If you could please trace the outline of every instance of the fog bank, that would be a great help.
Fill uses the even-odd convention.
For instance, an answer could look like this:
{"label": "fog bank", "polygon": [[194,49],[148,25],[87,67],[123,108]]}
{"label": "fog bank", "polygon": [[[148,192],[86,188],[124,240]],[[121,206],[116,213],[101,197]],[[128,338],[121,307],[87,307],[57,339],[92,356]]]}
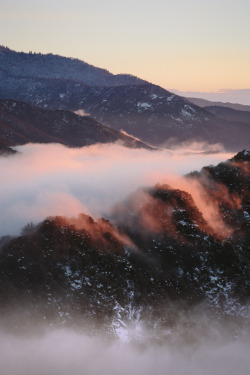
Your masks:
{"label": "fog bank", "polygon": [[250,345],[246,337],[231,341],[221,338],[218,331],[216,339],[200,337],[194,345],[170,345],[166,343],[145,345],[138,345],[119,341],[109,342],[102,337],[90,337],[67,330],[52,330],[51,332],[39,337],[25,338],[2,334],[0,340],[0,352],[1,374],[16,375],[46,375],[50,374],[57,375],[125,375],[129,374],[146,375],[164,375],[168,374],[175,375],[245,375],[249,373],[250,359],[249,355]]}
{"label": "fog bank", "polygon": [[[0,157],[0,171],[1,175],[0,194],[0,235],[11,234],[17,234],[26,223],[32,221],[36,223],[48,216],[58,215],[75,216],[82,212],[92,215],[96,218],[103,215],[113,205],[122,200],[129,194],[141,186],[149,186],[158,183],[169,183],[173,185],[176,178],[193,170],[198,170],[206,165],[215,164],[232,156],[217,148],[208,149],[206,144],[195,144],[170,151],[168,150],[150,151],[142,149],[128,149],[116,144],[98,145],[76,149],[70,149],[61,145],[55,144],[44,145],[40,144],[31,144],[15,147],[20,153],[10,157]],[[178,189],[182,183],[178,179]]]}

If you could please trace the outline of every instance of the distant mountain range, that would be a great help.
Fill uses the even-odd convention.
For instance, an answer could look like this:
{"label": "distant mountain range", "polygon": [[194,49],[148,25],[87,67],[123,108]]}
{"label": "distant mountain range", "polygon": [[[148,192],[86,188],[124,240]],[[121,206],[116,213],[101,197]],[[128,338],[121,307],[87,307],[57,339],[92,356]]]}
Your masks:
{"label": "distant mountain range", "polygon": [[230,103],[229,102],[225,103],[226,102],[221,102],[217,101],[217,102],[204,99],[200,98],[195,98],[187,97],[187,101],[188,100],[194,104],[199,106],[203,108],[214,106],[229,108],[239,111],[246,111],[250,112],[250,106],[246,105]]}
{"label": "distant mountain range", "polygon": [[[217,228],[213,229],[205,219],[191,195],[184,191],[165,185],[158,185],[138,191],[124,202],[115,207],[110,221],[103,219],[95,220],[83,214],[76,219],[57,217],[48,218],[36,226],[29,224],[22,230],[22,235],[13,239],[5,237],[0,242],[2,246],[0,254],[0,293],[1,301],[0,314],[3,322],[19,331],[26,328],[24,322],[30,319],[55,324],[82,326],[82,320],[93,333],[100,325],[105,331],[115,335],[119,329],[125,329],[131,324],[141,324],[156,331],[157,337],[173,326],[180,316],[193,310],[205,315],[214,322],[218,318],[232,319],[236,327],[241,318],[247,327],[250,320],[249,308],[250,304],[250,198],[249,194],[250,174],[250,153],[245,150],[230,160],[215,167],[210,166],[188,175],[187,179],[200,184],[204,190],[204,204],[208,198],[213,200],[215,217],[220,218],[229,230],[227,235]],[[192,322],[185,320],[187,327],[195,325],[195,312],[190,318]]]}
{"label": "distant mountain range", "polygon": [[35,106],[55,110],[60,109],[73,111],[82,110],[88,113],[98,121],[117,130],[122,129],[145,142],[158,146],[190,140],[206,141],[210,143],[222,143],[227,148],[233,150],[249,147],[250,130],[248,125],[239,120],[229,121],[221,118],[181,97],[167,91],[157,86],[129,75],[114,75],[105,70],[94,67],[76,59],[67,58],[50,54],[47,55],[17,52],[1,47],[0,52],[0,99],[11,99],[30,103]]}
{"label": "distant mountain range", "polygon": [[144,143],[107,126],[102,125],[92,118],[88,116],[83,116],[77,115],[69,111],[57,110],[48,110],[33,106],[27,103],[10,100],[0,100],[0,149],[2,153],[12,152],[9,147],[29,143],[59,143],[71,147],[80,147],[90,145],[97,143],[107,143],[118,142],[127,147],[153,149]]}
{"label": "distant mountain range", "polygon": [[194,98],[206,100],[214,102],[230,103],[244,105],[249,106],[250,102],[250,88],[246,89],[221,89],[216,92],[212,92],[192,91],[181,91],[173,89],[173,92],[178,95],[189,98]]}

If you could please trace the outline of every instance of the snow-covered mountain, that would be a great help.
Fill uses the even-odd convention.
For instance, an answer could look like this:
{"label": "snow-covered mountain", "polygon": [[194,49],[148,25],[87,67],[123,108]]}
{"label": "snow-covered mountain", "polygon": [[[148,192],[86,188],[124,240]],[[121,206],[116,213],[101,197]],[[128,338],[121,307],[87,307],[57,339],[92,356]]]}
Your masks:
{"label": "snow-covered mountain", "polygon": [[[20,330],[27,318],[52,324],[75,325],[84,323],[93,333],[100,326],[106,332],[117,335],[131,324],[143,325],[162,334],[175,323],[179,316],[195,310],[207,316],[211,320],[233,318],[236,326],[239,321],[249,325],[250,289],[250,198],[249,194],[250,178],[250,152],[244,150],[230,160],[215,167],[210,166],[186,176],[187,180],[200,185],[203,193],[203,203],[208,207],[211,196],[214,206],[213,219],[221,223],[225,230],[207,220],[192,195],[183,190],[174,189],[166,185],[158,185],[138,191],[124,202],[115,207],[109,221],[105,219],[94,220],[83,213],[76,219],[57,217],[48,218],[36,227],[30,224],[23,228],[22,235],[13,239],[3,238],[0,256],[0,291],[1,301],[0,314],[3,321]],[[195,324],[195,315],[190,314],[191,321],[186,320],[186,325]]]}
{"label": "snow-covered mountain", "polygon": [[185,99],[162,88],[129,75],[113,75],[106,71],[89,65],[81,61],[50,54],[48,55],[19,53],[2,47],[0,53],[0,99],[11,99],[24,101],[40,107],[54,109],[64,109],[74,111],[83,110],[102,123],[118,130],[122,129],[146,142],[156,146],[189,140],[199,140],[211,143],[221,143],[230,149],[248,148],[249,128],[240,122],[229,122],[216,116],[205,109],[201,108]]}

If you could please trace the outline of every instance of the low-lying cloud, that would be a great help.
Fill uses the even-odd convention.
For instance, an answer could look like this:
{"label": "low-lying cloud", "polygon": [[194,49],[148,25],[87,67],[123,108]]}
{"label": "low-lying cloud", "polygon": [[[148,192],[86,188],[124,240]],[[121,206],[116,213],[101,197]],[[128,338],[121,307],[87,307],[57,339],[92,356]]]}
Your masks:
{"label": "low-lying cloud", "polygon": [[46,217],[55,215],[76,216],[80,213],[90,214],[96,218],[103,215],[113,205],[122,200],[129,194],[141,186],[149,186],[159,183],[166,183],[180,188],[182,183],[181,176],[193,170],[198,170],[206,165],[216,164],[227,159],[233,155],[224,152],[212,149],[212,153],[207,153],[206,145],[200,144],[173,150],[150,151],[142,149],[128,149],[116,144],[96,145],[75,149],[56,144],[43,145],[39,144],[29,144],[16,147],[20,153],[13,156],[0,158],[0,171],[1,175],[0,196],[1,215],[0,220],[0,235],[11,234],[17,234],[26,223],[32,221],[36,223],[42,220]]}
{"label": "low-lying cloud", "polygon": [[168,374],[175,375],[248,375],[250,364],[250,359],[249,355],[250,345],[246,337],[235,340],[209,339],[201,336],[194,345],[170,345],[164,342],[160,345],[148,344],[138,346],[117,341],[109,342],[101,336],[91,337],[68,330],[53,330],[39,337],[26,338],[9,335],[1,334],[0,347],[1,373],[11,375],[43,375],[47,374],[60,375],[100,375],[125,375],[129,374],[146,375],[164,375]]}

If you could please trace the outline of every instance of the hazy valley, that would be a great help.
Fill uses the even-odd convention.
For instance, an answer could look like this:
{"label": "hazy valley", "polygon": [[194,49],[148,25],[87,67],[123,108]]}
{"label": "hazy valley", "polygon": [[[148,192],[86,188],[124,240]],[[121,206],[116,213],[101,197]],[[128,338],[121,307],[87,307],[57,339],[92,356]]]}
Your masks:
{"label": "hazy valley", "polygon": [[[0,171],[2,178],[0,186],[0,297],[1,363],[3,375],[52,374],[135,374],[170,373],[174,375],[189,374],[235,374],[234,365],[240,375],[249,369],[250,274],[250,113],[247,107],[224,106],[219,103],[193,101],[172,93],[158,86],[128,74],[115,75],[76,59],[50,54],[16,52],[5,47],[0,47]],[[15,361],[10,360],[14,352]]]}

